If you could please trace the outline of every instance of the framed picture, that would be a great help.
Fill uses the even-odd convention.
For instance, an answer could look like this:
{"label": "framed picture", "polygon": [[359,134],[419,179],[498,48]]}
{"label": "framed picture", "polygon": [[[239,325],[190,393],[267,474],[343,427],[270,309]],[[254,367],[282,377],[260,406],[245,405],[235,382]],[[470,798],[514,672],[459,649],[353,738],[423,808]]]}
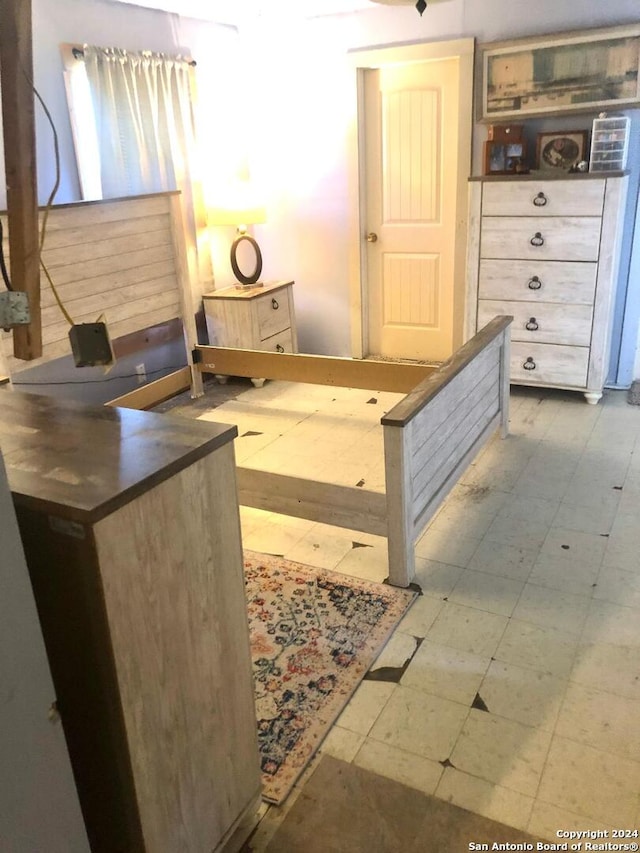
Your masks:
{"label": "framed picture", "polygon": [[515,174],[523,166],[526,153],[525,141],[515,141],[489,140],[484,143],[484,175],[507,174]]}
{"label": "framed picture", "polygon": [[484,45],[480,47],[482,65],[480,98],[481,120],[488,121],[505,120],[529,116],[578,112],[596,112],[640,103],[640,25],[633,25],[552,35]]}
{"label": "framed picture", "polygon": [[581,161],[586,159],[588,131],[550,131],[538,134],[536,150],[536,168],[542,171],[567,171]]}

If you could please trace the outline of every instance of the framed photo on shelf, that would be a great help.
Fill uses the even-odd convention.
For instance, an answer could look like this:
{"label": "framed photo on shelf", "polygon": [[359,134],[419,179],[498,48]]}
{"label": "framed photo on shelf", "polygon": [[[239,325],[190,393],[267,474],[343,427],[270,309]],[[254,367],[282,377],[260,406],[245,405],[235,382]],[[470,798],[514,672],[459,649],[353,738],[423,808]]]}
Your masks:
{"label": "framed photo on shelf", "polygon": [[581,161],[586,160],[588,132],[584,131],[551,131],[539,133],[537,137],[536,154],[536,168],[541,171],[549,171],[554,172],[567,171]]}
{"label": "framed photo on shelf", "polygon": [[524,159],[526,155],[526,146],[524,141],[517,141],[487,140],[484,144],[484,175],[514,174],[524,167]]}
{"label": "framed photo on shelf", "polygon": [[640,103],[640,24],[570,32],[504,42],[480,45],[481,66],[480,121],[506,121],[530,116],[578,112],[596,112],[609,109],[618,109]]}

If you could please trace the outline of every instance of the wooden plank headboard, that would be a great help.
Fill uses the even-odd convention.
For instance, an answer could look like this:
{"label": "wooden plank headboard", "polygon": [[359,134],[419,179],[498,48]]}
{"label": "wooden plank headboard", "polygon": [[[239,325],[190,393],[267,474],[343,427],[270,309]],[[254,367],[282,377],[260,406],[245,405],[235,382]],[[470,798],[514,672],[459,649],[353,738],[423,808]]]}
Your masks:
{"label": "wooden plank headboard", "polygon": [[[194,312],[192,307],[179,207],[179,193],[170,192],[119,199],[52,206],[48,219],[46,238],[42,255],[63,303],[75,323],[94,322],[103,314],[112,340],[178,317],[183,318],[188,342],[187,349],[189,356],[196,343]],[[39,359],[28,361],[14,358],[10,340],[2,343],[8,367],[12,373],[70,354],[69,325],[56,302],[51,288],[43,273],[41,279],[43,355]],[[8,268],[10,263],[7,235],[7,216],[3,212],[4,248]],[[2,332],[4,338],[12,334]]]}

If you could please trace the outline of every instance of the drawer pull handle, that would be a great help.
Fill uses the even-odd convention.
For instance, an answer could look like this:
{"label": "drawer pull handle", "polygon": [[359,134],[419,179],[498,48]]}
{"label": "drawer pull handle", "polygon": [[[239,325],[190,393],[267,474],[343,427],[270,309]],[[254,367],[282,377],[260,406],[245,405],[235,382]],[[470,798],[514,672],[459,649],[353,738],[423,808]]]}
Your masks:
{"label": "drawer pull handle", "polygon": [[276,351],[280,353],[284,353],[285,351],[284,347],[282,345],[278,344],[276,346]]}
{"label": "drawer pull handle", "polygon": [[534,206],[541,207],[546,206],[548,202],[547,198],[543,192],[539,192],[534,198],[533,201]]}
{"label": "drawer pull handle", "polygon": [[539,329],[539,326],[535,318],[536,317],[531,317],[527,323],[525,324],[525,328],[530,331],[535,331]]}
{"label": "drawer pull handle", "polygon": [[272,307],[274,310],[278,310],[279,306],[279,305],[278,301],[274,298],[272,298],[271,303]]}
{"label": "drawer pull handle", "polygon": [[533,358],[529,356],[523,364],[523,368],[526,370],[535,370],[536,368],[536,364]]}
{"label": "drawer pull handle", "polygon": [[531,238],[530,242],[532,246],[537,247],[544,245],[544,239],[540,232],[536,232],[534,236]]}
{"label": "drawer pull handle", "polygon": [[528,282],[528,288],[532,290],[538,290],[542,288],[542,283],[538,276],[534,275]]}

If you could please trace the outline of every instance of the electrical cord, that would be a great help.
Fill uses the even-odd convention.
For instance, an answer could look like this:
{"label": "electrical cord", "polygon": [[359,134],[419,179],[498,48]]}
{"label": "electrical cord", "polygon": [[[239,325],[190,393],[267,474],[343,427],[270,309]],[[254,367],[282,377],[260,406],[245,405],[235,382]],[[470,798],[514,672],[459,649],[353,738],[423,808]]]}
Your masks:
{"label": "electrical cord", "polygon": [[2,276],[2,278],[8,291],[13,291],[13,287],[11,283],[5,263],[3,243],[3,227],[1,217],[0,219],[0,269]]}
{"label": "electrical cord", "polygon": [[59,140],[57,130],[49,109],[31,80],[31,86],[35,95],[40,103],[52,129],[54,145],[55,175],[55,182],[45,206],[42,222],[39,247],[40,253],[40,265],[48,281],[58,305],[68,323],[73,326],[74,322],[64,305],[58,293],[48,269],[43,261],[42,254],[46,236],[46,229],[51,208],[60,185],[61,175]]}
{"label": "electrical cord", "polygon": [[[95,384],[101,384],[105,382],[131,378],[139,378],[140,374],[134,373],[115,376],[110,376],[99,379],[53,381],[44,380],[38,381],[20,381],[12,380],[12,385],[22,385],[24,386],[37,385],[41,386],[46,385],[72,385]],[[146,371],[146,375],[152,375],[166,371],[172,371],[179,370],[187,366],[187,363],[179,365],[160,368],[150,371]]]}

